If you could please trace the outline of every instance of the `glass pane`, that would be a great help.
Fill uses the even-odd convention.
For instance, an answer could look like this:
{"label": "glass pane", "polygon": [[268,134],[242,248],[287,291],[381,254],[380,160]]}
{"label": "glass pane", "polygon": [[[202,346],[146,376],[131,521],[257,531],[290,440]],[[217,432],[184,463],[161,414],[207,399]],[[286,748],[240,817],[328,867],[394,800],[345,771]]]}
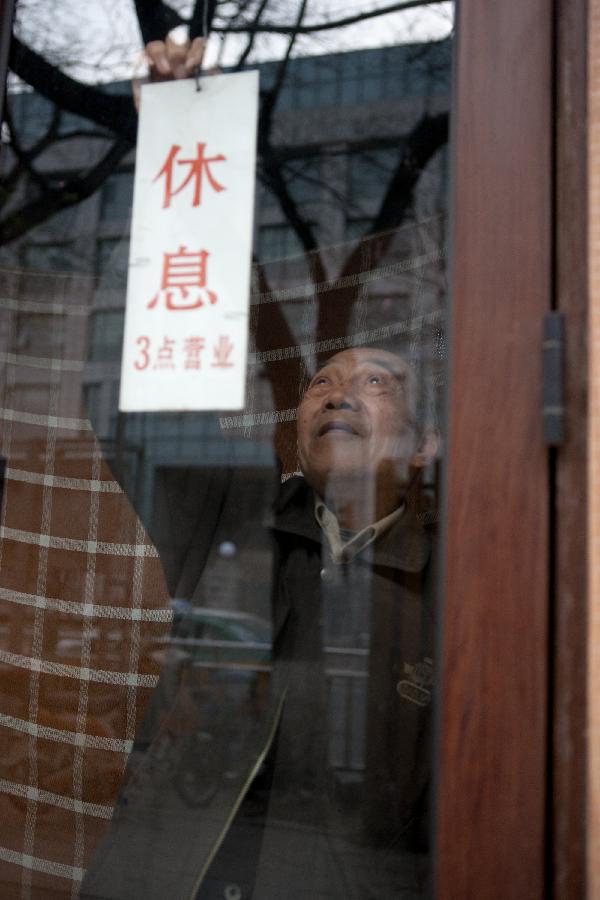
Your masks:
{"label": "glass pane", "polygon": [[[268,6],[258,0],[222,4],[59,0],[52,5],[20,0],[17,10],[0,159],[0,307],[2,540],[0,546],[0,811],[0,880],[7,896],[212,900],[414,900],[427,897],[431,875],[431,774],[441,402],[446,361],[447,150],[454,4],[442,3],[386,13],[387,3],[352,4],[350,13],[320,1]],[[135,165],[139,81],[158,77],[144,65],[144,43],[160,51],[169,30],[184,23],[191,38],[210,31],[202,67],[260,72],[260,106],[246,404],[235,411],[120,413],[118,407]],[[201,368],[216,350],[198,343],[186,345],[187,361]],[[201,122],[189,121],[191,150],[201,138]],[[164,123],[156,121],[156,141],[164,140]]]}

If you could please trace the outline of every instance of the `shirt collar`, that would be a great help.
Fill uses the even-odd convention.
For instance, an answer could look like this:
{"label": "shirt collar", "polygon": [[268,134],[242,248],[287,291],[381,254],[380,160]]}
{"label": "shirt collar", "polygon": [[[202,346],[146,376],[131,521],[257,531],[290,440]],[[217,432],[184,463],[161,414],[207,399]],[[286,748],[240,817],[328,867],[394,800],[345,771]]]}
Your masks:
{"label": "shirt collar", "polygon": [[[387,531],[381,533],[372,550],[373,555],[368,564],[414,573],[422,571],[426,565],[431,554],[434,531],[421,515],[417,514],[409,500],[405,512]],[[269,523],[276,533],[295,535],[302,539],[317,543],[322,543],[324,533],[318,524],[314,511],[314,492],[308,486],[303,477],[292,477],[284,483],[274,507],[272,521]],[[357,562],[362,561],[359,554]]]}
{"label": "shirt collar", "polygon": [[338,521],[334,513],[329,509],[321,498],[315,495],[314,509],[315,517],[328,542],[333,562],[337,564],[347,563],[351,561],[363,550],[391,528],[403,516],[405,509],[405,503],[391,513],[357,532],[348,540],[343,540]]}

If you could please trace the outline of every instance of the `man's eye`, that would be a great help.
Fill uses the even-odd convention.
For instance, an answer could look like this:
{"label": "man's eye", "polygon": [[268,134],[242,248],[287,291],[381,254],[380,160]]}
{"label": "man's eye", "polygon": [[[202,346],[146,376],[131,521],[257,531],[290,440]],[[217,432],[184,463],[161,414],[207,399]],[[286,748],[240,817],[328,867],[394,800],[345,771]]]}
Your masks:
{"label": "man's eye", "polygon": [[327,383],[327,379],[325,377],[321,376],[319,377],[314,379],[312,383],[312,387],[322,385]]}
{"label": "man's eye", "polygon": [[384,381],[383,380],[382,376],[378,375],[371,375],[368,379],[368,383],[371,384],[378,385],[376,384],[380,384]]}

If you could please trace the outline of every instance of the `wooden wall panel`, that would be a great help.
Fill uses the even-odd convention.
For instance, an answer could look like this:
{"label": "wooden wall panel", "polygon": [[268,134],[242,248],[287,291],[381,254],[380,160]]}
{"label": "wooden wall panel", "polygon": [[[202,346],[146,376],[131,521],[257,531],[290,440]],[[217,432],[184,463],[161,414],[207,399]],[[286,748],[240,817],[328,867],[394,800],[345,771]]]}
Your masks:
{"label": "wooden wall panel", "polygon": [[551,302],[551,199],[552,3],[548,0],[463,0],[460,6],[453,160],[452,322],[446,490],[446,522],[441,722],[440,726],[436,895],[439,900],[540,900],[544,895],[547,709],[548,569],[548,452],[541,435],[541,350],[543,317]]}

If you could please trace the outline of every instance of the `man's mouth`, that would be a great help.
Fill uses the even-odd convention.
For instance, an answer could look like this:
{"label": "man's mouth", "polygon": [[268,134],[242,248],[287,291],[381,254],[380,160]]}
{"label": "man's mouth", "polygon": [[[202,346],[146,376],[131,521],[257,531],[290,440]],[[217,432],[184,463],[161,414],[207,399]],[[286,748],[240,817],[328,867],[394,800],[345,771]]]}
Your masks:
{"label": "man's mouth", "polygon": [[318,430],[318,438],[333,432],[345,433],[353,435],[358,435],[358,431],[345,421],[334,420],[326,423]]}

